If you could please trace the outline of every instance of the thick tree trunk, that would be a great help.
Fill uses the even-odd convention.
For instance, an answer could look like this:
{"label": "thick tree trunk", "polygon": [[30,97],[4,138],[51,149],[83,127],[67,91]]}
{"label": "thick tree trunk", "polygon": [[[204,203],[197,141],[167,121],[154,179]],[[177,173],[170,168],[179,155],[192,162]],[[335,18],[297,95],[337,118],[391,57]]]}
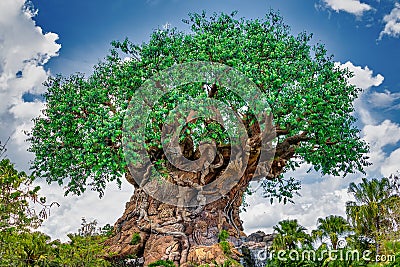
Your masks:
{"label": "thick tree trunk", "polygon": [[[208,153],[209,146],[200,147],[194,151],[193,143],[189,137],[179,144],[182,154],[181,163],[188,159],[201,167],[199,172],[185,171],[181,168],[166,166],[169,171],[167,180],[175,185],[191,188],[203,188],[193,195],[187,197],[178,190],[165,191],[170,200],[163,199],[161,192],[156,199],[154,194],[149,195],[147,191],[143,189],[143,181],[147,183],[151,172],[148,164],[136,165],[132,174],[144,180],[138,182],[127,171],[127,180],[135,186],[135,193],[126,205],[126,209],[123,215],[116,223],[114,227],[115,234],[107,243],[110,247],[110,251],[120,257],[126,257],[133,254],[138,257],[144,257],[145,265],[158,260],[172,260],[177,265],[203,264],[215,261],[219,264],[223,263],[227,258],[237,258],[239,253],[233,249],[228,256],[219,245],[218,235],[223,229],[229,233],[228,239],[232,247],[238,245],[244,236],[243,227],[239,215],[239,211],[244,194],[250,181],[254,177],[266,177],[270,179],[276,178],[281,172],[287,160],[293,156],[294,150],[289,148],[296,140],[284,143],[288,148],[284,148],[278,145],[277,150],[283,152],[277,154],[271,144],[275,135],[270,124],[262,134],[257,124],[253,124],[250,129],[251,135],[249,139],[242,143],[242,149],[238,149],[239,146],[220,146],[215,153]],[[179,205],[181,199],[192,201],[198,199],[198,205]],[[162,157],[159,151],[150,149],[150,154],[156,159]],[[218,198],[206,198],[206,197],[217,192]],[[210,184],[213,190],[204,190]],[[208,155],[214,155],[215,159],[208,159]],[[171,202],[171,196],[177,200]],[[165,204],[174,202],[178,205]],[[266,122],[271,122],[268,116]],[[157,185],[152,189],[157,191]]]}
{"label": "thick tree trunk", "polygon": [[[106,243],[111,246],[110,250],[120,257],[126,257],[132,255],[144,258],[146,267],[149,263],[162,259],[174,261],[177,266],[192,262],[197,263],[210,263],[214,260],[222,263],[227,257],[218,245],[218,235],[223,230],[228,231],[229,235],[228,241],[235,245],[239,244],[240,238],[245,236],[239,214],[239,209],[242,203],[243,192],[247,188],[238,184],[224,197],[203,207],[183,208],[165,204],[153,198],[140,189],[136,189],[126,207],[124,214],[115,224],[115,235]],[[237,253],[234,249],[230,257],[237,258]],[[140,234],[140,241],[136,236]]]}

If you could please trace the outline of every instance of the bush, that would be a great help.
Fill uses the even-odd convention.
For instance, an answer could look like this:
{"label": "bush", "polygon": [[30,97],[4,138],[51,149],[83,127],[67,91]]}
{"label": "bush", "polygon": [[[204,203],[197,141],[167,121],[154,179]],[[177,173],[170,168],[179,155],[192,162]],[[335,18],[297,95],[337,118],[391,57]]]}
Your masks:
{"label": "bush", "polygon": [[220,234],[219,232],[218,238],[220,242],[225,241],[229,238],[229,234],[228,231],[224,230],[221,230]]}
{"label": "bush", "polygon": [[219,244],[221,248],[225,255],[230,255],[231,253],[231,247],[228,241],[221,241]]}
{"label": "bush", "polygon": [[173,261],[168,260],[164,261],[166,260],[159,260],[155,262],[149,264],[148,267],[164,266],[165,267],[176,267]]}
{"label": "bush", "polygon": [[130,244],[132,245],[136,245],[140,243],[141,239],[141,237],[139,233],[134,233],[132,236],[132,238]]}

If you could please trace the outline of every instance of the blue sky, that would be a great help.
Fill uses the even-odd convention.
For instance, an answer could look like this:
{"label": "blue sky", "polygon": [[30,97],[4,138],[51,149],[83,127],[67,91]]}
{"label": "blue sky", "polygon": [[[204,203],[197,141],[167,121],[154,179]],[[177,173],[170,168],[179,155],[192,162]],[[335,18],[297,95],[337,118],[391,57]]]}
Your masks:
{"label": "blue sky", "polygon": [[[364,89],[355,104],[359,127],[363,138],[371,144],[370,154],[373,165],[367,169],[369,177],[380,177],[394,172],[400,168],[400,74],[400,2],[389,0],[275,0],[241,1],[150,0],[144,1],[118,0],[111,1],[37,0],[27,3],[23,0],[0,0],[0,105],[0,141],[10,137],[8,155],[19,168],[26,169],[33,156],[26,151],[28,144],[22,130],[29,130],[32,125],[31,119],[38,115],[45,104],[38,96],[46,90],[41,84],[48,76],[60,73],[64,75],[80,72],[90,74],[93,66],[107,54],[112,40],[122,40],[126,37],[137,43],[147,41],[152,31],[167,24],[182,30],[187,30],[182,20],[191,12],[200,12],[205,9],[206,13],[239,11],[237,16],[252,19],[263,17],[270,9],[278,10],[295,35],[303,30],[314,34],[313,42],[320,42],[325,44],[329,54],[333,54],[335,63],[354,71],[355,77],[348,81]],[[322,177],[317,173],[305,173],[309,166],[302,166],[298,171],[289,174],[303,181],[302,197],[296,199],[296,204],[284,206],[279,204],[270,205],[257,194],[248,200],[251,205],[243,216],[247,233],[260,228],[269,231],[279,220],[297,217],[308,229],[314,226],[318,218],[332,214],[344,215],[344,203],[352,197],[346,193],[347,183],[360,180],[361,174],[345,178]],[[38,181],[49,200],[59,202],[61,207],[54,210],[42,229],[53,237],[65,239],[65,233],[77,230],[82,216],[92,219],[97,218],[100,224],[113,223],[122,213],[125,204],[133,190],[125,183],[120,191],[114,185],[110,186],[104,198],[99,200],[96,193],[89,192],[81,197],[70,196],[64,199],[62,188]]]}

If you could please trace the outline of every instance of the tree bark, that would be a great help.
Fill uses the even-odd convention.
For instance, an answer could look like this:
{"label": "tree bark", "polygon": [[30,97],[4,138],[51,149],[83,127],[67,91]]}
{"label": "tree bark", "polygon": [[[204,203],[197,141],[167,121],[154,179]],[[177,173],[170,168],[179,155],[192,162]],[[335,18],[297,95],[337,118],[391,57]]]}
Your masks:
{"label": "tree bark", "polygon": [[[265,177],[269,179],[277,178],[281,173],[286,163],[294,155],[294,147],[302,140],[289,140],[283,149],[281,144],[277,146],[278,153],[270,146],[265,146],[265,140],[272,140],[268,132],[260,133],[259,128],[254,130],[247,142],[245,156],[237,154],[236,161],[238,167],[246,156],[247,162],[244,171],[235,185],[225,194],[215,201],[194,207],[184,207],[167,204],[147,194],[127,172],[127,180],[136,187],[134,193],[127,205],[124,214],[114,225],[114,236],[106,242],[114,256],[123,258],[132,255],[144,258],[144,266],[158,260],[173,260],[177,266],[190,266],[190,263],[201,264],[216,262],[221,264],[228,258],[238,258],[239,253],[232,247],[239,245],[245,235],[239,213],[245,191],[253,177]],[[217,147],[217,155],[207,171],[199,173],[174,169],[169,169],[169,179],[177,184],[182,183],[190,187],[208,184],[219,179],[232,160],[231,153],[235,154],[234,146]],[[226,255],[218,244],[218,236],[223,229],[229,233],[229,239],[233,253]],[[180,146],[183,154],[187,159],[194,160],[200,158],[199,151],[191,151],[193,145],[184,141]],[[148,165],[137,169],[145,176],[149,173]],[[217,164],[220,157],[224,164]],[[170,178],[171,177],[179,177],[179,181]],[[233,175],[232,169],[226,176]],[[140,241],[136,240],[138,235],[140,235]],[[223,182],[221,186],[227,186]]]}
{"label": "tree bark", "polygon": [[[118,257],[125,257],[132,255],[144,258],[146,267],[149,263],[162,259],[174,261],[177,266],[193,261],[197,263],[209,263],[222,255],[213,255],[213,253],[204,253],[207,255],[197,255],[196,249],[219,244],[218,235],[223,230],[228,231],[229,235],[228,241],[235,245],[239,244],[240,238],[245,236],[239,214],[239,209],[242,203],[242,199],[245,188],[237,186],[225,197],[203,207],[183,208],[163,203],[153,198],[140,189],[136,189],[126,207],[124,214],[114,225],[115,235],[107,241],[111,251]],[[133,243],[134,237],[140,234],[140,241]],[[214,246],[214,254],[224,254]]]}

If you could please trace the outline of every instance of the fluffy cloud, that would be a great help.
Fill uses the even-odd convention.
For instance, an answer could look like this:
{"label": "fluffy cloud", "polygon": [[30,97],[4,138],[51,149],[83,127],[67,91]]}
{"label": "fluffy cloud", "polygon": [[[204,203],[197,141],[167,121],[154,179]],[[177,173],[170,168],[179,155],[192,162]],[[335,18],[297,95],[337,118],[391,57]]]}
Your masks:
{"label": "fluffy cloud", "polygon": [[371,87],[375,87],[381,85],[385,78],[380,74],[374,75],[373,71],[366,66],[363,68],[360,66],[356,66],[351,62],[349,61],[343,64],[338,61],[335,65],[345,69],[349,69],[353,73],[353,77],[349,79],[349,83],[354,85],[359,88],[363,89],[363,92],[359,96],[354,103],[357,115],[361,118],[361,122],[364,124],[376,124],[375,120],[371,114],[367,105],[366,107],[366,96],[368,92]]}
{"label": "fluffy cloud", "polygon": [[383,176],[387,177],[391,175],[392,174],[399,174],[400,168],[399,161],[400,163],[400,147],[392,152],[388,158],[386,158],[382,165],[380,170],[383,175]]}
{"label": "fluffy cloud", "polygon": [[50,211],[50,215],[40,228],[39,230],[49,234],[54,239],[59,239],[63,241],[68,241],[66,233],[75,233],[80,226],[81,222],[81,218],[85,217],[88,221],[97,220],[99,226],[103,226],[106,224],[114,224],[118,217],[122,216],[125,206],[124,204],[132,194],[133,187],[124,180],[123,181],[121,191],[114,182],[114,184],[109,184],[102,199],[99,199],[98,193],[91,191],[87,191],[81,196],[70,196],[64,197],[64,193],[62,188],[56,184],[42,186],[41,194],[47,197],[48,202],[55,202],[60,203],[61,207],[53,206]]}
{"label": "fluffy cloud", "polygon": [[385,26],[383,30],[380,34],[379,39],[380,39],[385,35],[391,36],[394,37],[400,37],[400,4],[396,2],[395,6],[390,13],[384,16],[383,21],[385,24]]}
{"label": "fluffy cloud", "polygon": [[369,153],[370,161],[374,164],[367,169],[371,172],[376,171],[381,171],[378,175],[387,176],[388,174],[386,170],[391,170],[393,166],[395,168],[393,159],[397,158],[393,151],[389,157],[384,151],[385,146],[392,145],[396,145],[400,140],[400,125],[389,120],[386,120],[381,123],[377,125],[365,125],[362,131],[364,140],[370,145],[370,151]]}
{"label": "fluffy cloud", "polygon": [[364,12],[371,10],[373,8],[369,5],[364,3],[362,3],[358,0],[323,0],[326,6],[337,12],[342,11],[347,12],[353,14],[357,16],[361,16]]}
{"label": "fluffy cloud", "polygon": [[384,120],[381,124],[377,125],[366,125],[363,129],[364,139],[369,143],[372,148],[381,148],[387,145],[393,145],[400,141],[400,124],[394,123],[389,120]]}
{"label": "fluffy cloud", "polygon": [[45,89],[42,84],[47,78],[49,74],[42,66],[47,63],[51,57],[56,56],[61,46],[55,42],[58,38],[57,34],[51,33],[43,33],[42,29],[36,25],[33,19],[36,12],[29,8],[24,0],[1,0],[0,5],[0,108],[0,140],[4,142],[9,136],[11,138],[7,146],[8,150],[7,155],[16,163],[18,168],[26,168],[30,155],[26,153],[27,145],[23,131],[28,130],[32,127],[32,118],[38,115],[43,103],[38,102],[28,103],[23,101],[23,95],[28,92],[32,94],[38,94],[43,93]]}
{"label": "fluffy cloud", "polygon": [[[345,203],[353,198],[347,192],[347,187],[349,183],[356,180],[349,177],[344,179],[339,177],[332,177],[328,176],[323,178],[317,173],[311,173],[307,174],[302,174],[295,176],[301,180],[313,175],[318,182],[307,184],[303,184],[300,192],[301,196],[294,198],[295,204],[290,203],[285,205],[278,203],[270,204],[269,200],[262,197],[261,194],[256,194],[248,198],[248,202],[250,206],[247,211],[241,214],[241,217],[244,221],[245,232],[250,233],[260,229],[268,233],[273,231],[272,227],[282,220],[287,219],[298,219],[299,223],[304,226],[309,230],[315,229],[316,225],[317,219],[321,217],[323,218],[332,214],[343,216],[345,217]],[[300,173],[309,168],[308,166],[302,166]]]}
{"label": "fluffy cloud", "polygon": [[368,101],[375,107],[382,108],[392,107],[392,106],[396,100],[400,99],[400,93],[393,93],[387,90],[383,91],[385,92],[375,92],[371,93],[370,97]]}
{"label": "fluffy cloud", "polygon": [[384,148],[389,145],[396,145],[400,140],[400,125],[389,120],[384,121],[379,123],[371,113],[369,102],[374,107],[381,108],[390,106],[400,97],[400,93],[391,93],[389,90],[382,93],[369,91],[371,87],[380,86],[384,80],[384,77],[380,74],[375,75],[366,65],[364,68],[357,66],[350,62],[347,62],[343,64],[337,63],[339,65],[343,68],[347,68],[355,74],[349,81],[352,84],[363,89],[363,91],[355,102],[355,107],[357,115],[361,118],[361,121],[364,125],[362,131],[363,138],[370,146],[370,151],[368,155],[370,158],[370,162],[374,164],[367,168],[367,173],[372,176],[376,175],[381,176],[387,176],[390,171],[396,169],[396,163],[397,155],[394,151],[389,155],[384,152]]}
{"label": "fluffy cloud", "polygon": [[374,86],[378,86],[382,84],[384,77],[380,74],[376,74],[378,75],[374,76],[373,71],[368,68],[368,65],[363,68],[360,66],[356,66],[351,62],[349,61],[343,64],[339,62],[336,64],[339,65],[343,68],[346,68],[353,72],[354,76],[350,79],[349,80],[350,83],[364,90],[366,90]]}

